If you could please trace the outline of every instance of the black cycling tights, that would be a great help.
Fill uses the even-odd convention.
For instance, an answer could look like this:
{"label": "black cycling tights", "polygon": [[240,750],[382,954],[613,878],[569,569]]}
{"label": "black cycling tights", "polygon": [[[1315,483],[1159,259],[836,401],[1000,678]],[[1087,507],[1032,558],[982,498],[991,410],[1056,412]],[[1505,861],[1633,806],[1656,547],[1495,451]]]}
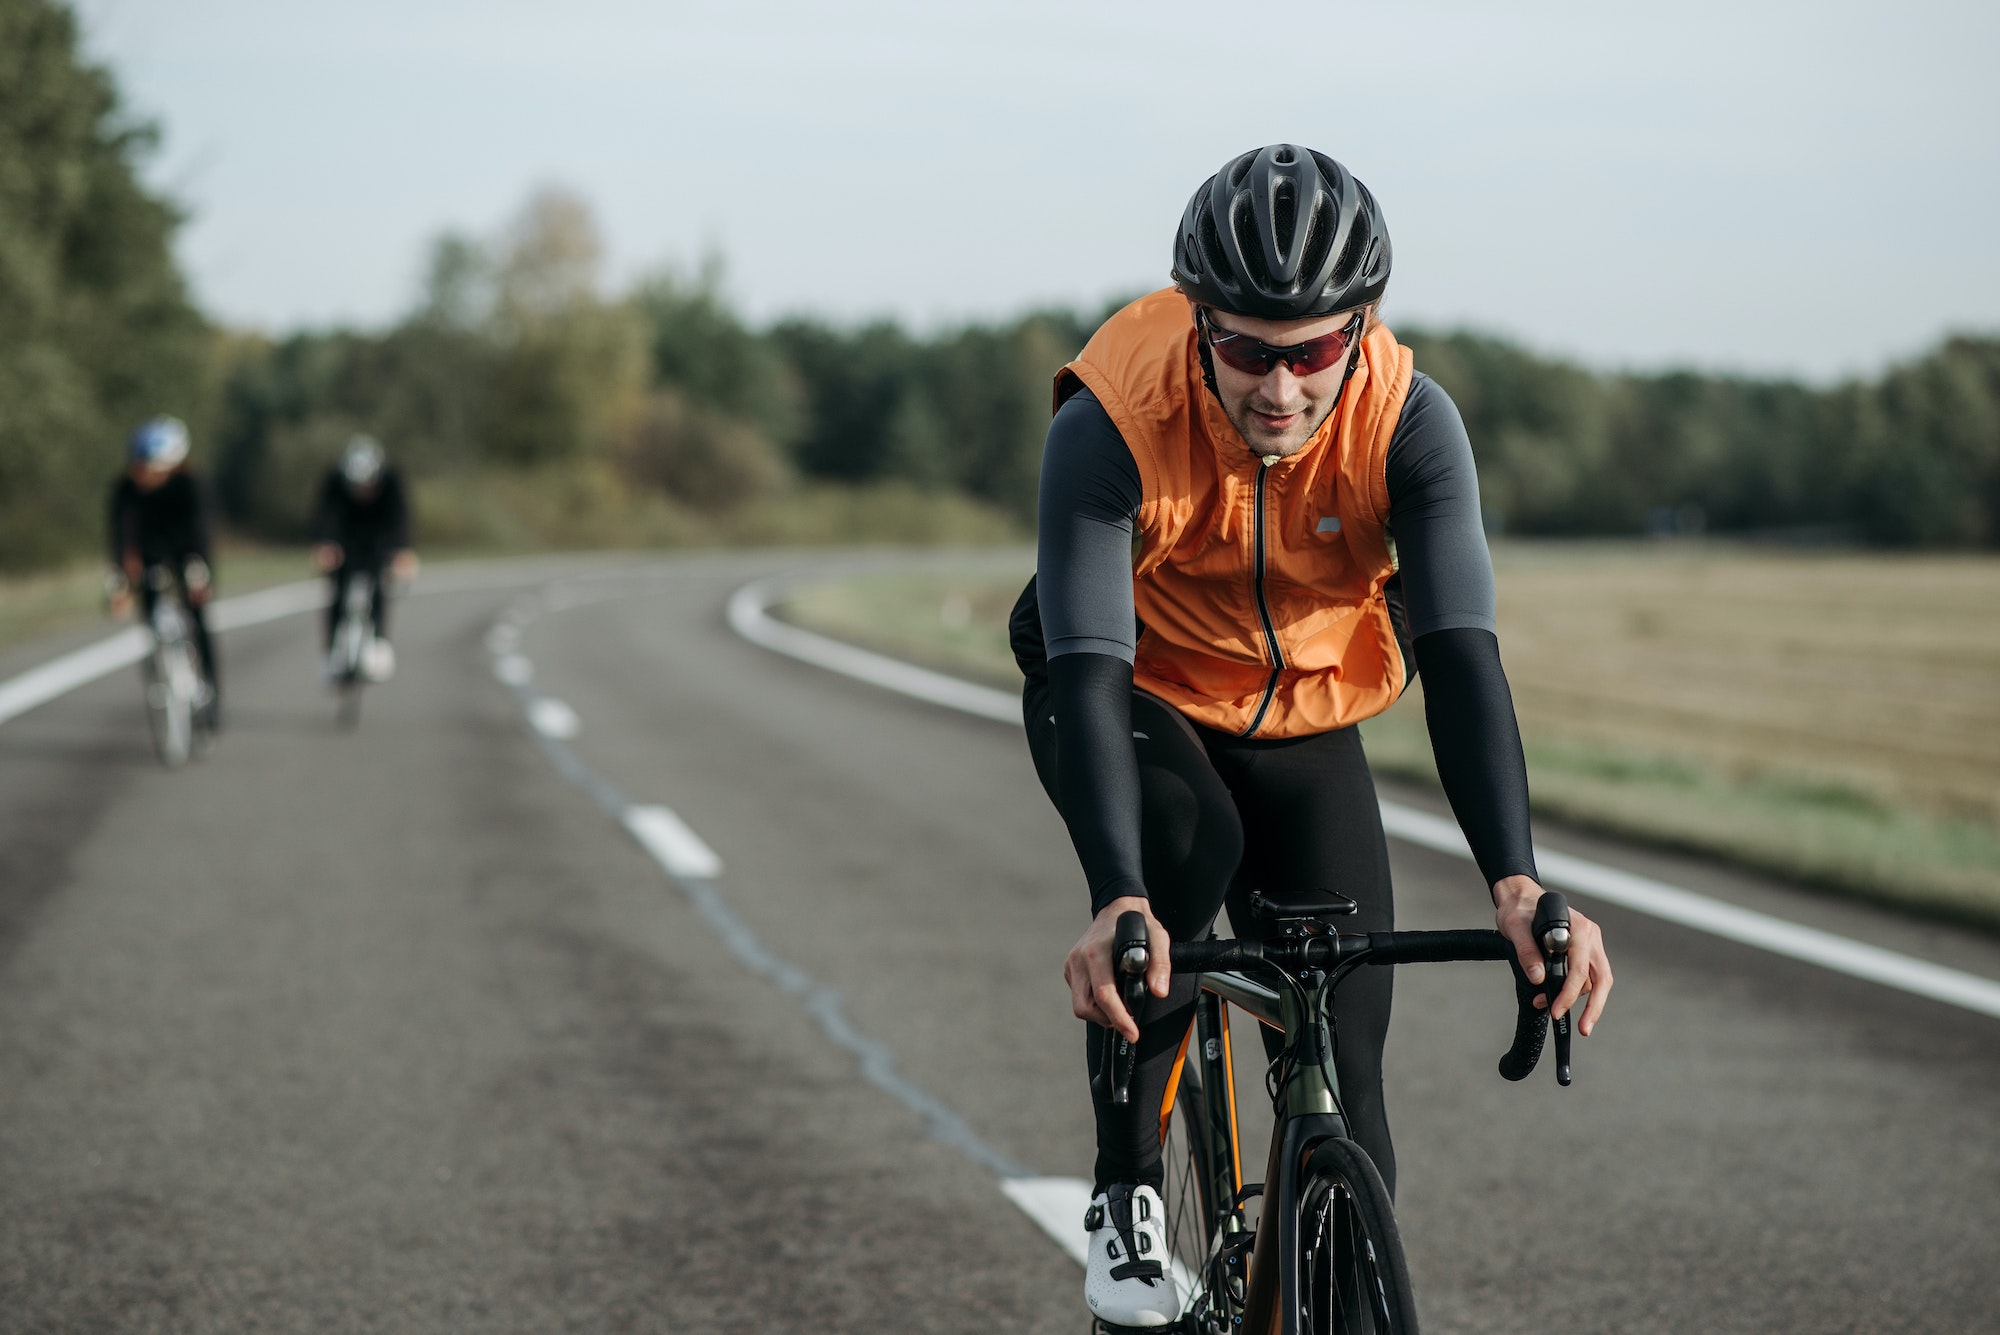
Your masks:
{"label": "black cycling tights", "polygon": [[[1148,694],[1133,692],[1132,727],[1140,769],[1143,871],[1153,912],[1176,940],[1199,939],[1225,904],[1238,936],[1260,934],[1248,913],[1247,894],[1254,888],[1301,899],[1318,890],[1336,891],[1359,901],[1359,913],[1342,921],[1341,930],[1376,931],[1393,928],[1393,905],[1386,844],[1376,795],[1358,732],[1352,728],[1295,739],[1245,740],[1200,727]],[[1098,1188],[1117,1181],[1163,1184],[1158,1115],[1179,1046],[1193,1017],[1194,983],[1177,978],[1168,998],[1150,998],[1140,1007],[1140,1044],[1130,1103],[1122,1108],[1096,1101]],[[1390,1016],[1393,970],[1362,968],[1342,983],[1336,995],[1336,1070],[1351,1134],[1374,1160],[1392,1194],[1397,1173],[1382,1095],[1381,1060]],[[1057,791],[1055,729],[1044,701],[1028,701],[1029,743],[1041,781],[1053,798]],[[1102,1053],[1102,1028],[1090,1025],[1088,1050],[1093,1073]]]}

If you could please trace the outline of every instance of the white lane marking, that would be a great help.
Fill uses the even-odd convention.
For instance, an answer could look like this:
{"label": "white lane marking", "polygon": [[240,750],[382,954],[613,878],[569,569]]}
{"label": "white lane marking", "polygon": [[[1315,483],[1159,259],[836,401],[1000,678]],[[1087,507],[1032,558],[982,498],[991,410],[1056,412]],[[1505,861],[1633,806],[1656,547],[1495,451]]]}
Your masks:
{"label": "white lane marking", "polygon": [[[1545,848],[1537,850],[1537,861],[1545,883],[1592,896],[1669,922],[2000,1019],[2000,983],[1705,896],[1644,876]],[[1387,801],[1382,805],[1385,830],[1406,841],[1469,860],[1472,856],[1456,823]]]}
{"label": "white lane marking", "polygon": [[103,640],[56,658],[0,684],[0,723],[9,720],[49,700],[138,661],[147,654],[147,637],[140,628],[131,627]]}
{"label": "white lane marking", "polygon": [[[1988,1016],[2000,1018],[2000,982],[1845,938],[1542,846],[1536,850],[1543,881],[1692,929]],[[928,701],[1019,725],[1020,706],[1012,695],[903,664],[776,622],[767,610],[783,593],[783,579],[764,579],[739,589],[729,602],[729,624],[747,639],[780,653]],[[1386,800],[1380,804],[1386,832],[1412,843],[1470,861],[1471,854],[1456,823]],[[923,690],[908,690],[903,683],[928,677],[954,683],[956,696],[927,683]],[[893,664],[897,672],[871,675],[870,660]],[[822,658],[824,645],[842,651]]]}
{"label": "white lane marking", "polygon": [[493,666],[494,674],[502,683],[512,687],[524,687],[532,681],[534,673],[531,662],[520,653],[506,653],[497,658]]}
{"label": "white lane marking", "polygon": [[211,623],[217,631],[228,631],[326,607],[327,589],[322,581],[308,580],[281,585],[240,596],[218,600],[211,611]]}
{"label": "white lane marking", "polygon": [[951,709],[1017,725],[1022,721],[1018,697],[862,649],[773,619],[767,612],[783,591],[779,580],[758,581],[737,591],[728,604],[728,623],[743,637],[766,648],[869,683]]}
{"label": "white lane marking", "polygon": [[1002,1178],[1000,1185],[1004,1194],[1081,1266],[1088,1263],[1088,1236],[1082,1220],[1091,1200],[1091,1184],[1083,1179],[1067,1177]]}
{"label": "white lane marking", "polygon": [[629,831],[672,876],[712,879],[721,874],[723,864],[718,855],[672,810],[658,805],[631,805],[625,810],[622,818]]}
{"label": "white lane marking", "polygon": [[[138,662],[147,652],[148,640],[144,629],[130,626],[94,643],[61,656],[0,683],[0,724],[84,685]],[[212,611],[212,624],[221,632],[280,618],[324,605],[319,583],[308,580],[218,601]]]}
{"label": "white lane marking", "polygon": [[542,696],[534,700],[527,708],[527,718],[532,727],[545,736],[560,740],[568,740],[576,737],[580,729],[580,719],[573,709],[564,702],[552,697]]}
{"label": "white lane marking", "polygon": [[514,652],[519,646],[520,634],[518,628],[512,624],[500,621],[492,626],[485,637],[485,644],[490,653],[499,656]]}

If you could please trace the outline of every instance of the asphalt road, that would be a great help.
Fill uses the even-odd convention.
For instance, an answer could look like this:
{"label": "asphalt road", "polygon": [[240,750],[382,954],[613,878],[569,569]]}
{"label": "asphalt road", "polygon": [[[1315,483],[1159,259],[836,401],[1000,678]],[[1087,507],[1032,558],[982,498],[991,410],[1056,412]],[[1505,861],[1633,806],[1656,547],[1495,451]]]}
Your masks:
{"label": "asphalt road", "polygon": [[[1084,1331],[1079,1269],[998,1191],[994,1170],[882,1090],[822,1025],[829,1002],[994,1156],[1043,1174],[1088,1173],[1081,1039],[1056,973],[1083,916],[1080,876],[1013,729],[905,700],[746,645],[722,621],[729,592],[797,555],[531,566],[440,574],[399,612],[399,679],[370,695],[357,733],[335,731],[305,618],[242,629],[226,640],[231,726],[211,761],[171,774],[150,759],[134,675],[120,671],[0,728],[0,1330]],[[2000,1329],[2000,1022],[1604,907],[1620,985],[1601,1034],[1579,1046],[1577,1086],[1506,1085],[1491,1070],[1511,1023],[1505,975],[1475,964],[1402,970],[1387,1080],[1403,1175],[1399,1207],[1428,1331],[1968,1331]],[[1545,830],[1551,844],[1999,979],[2000,946],[1688,862]],[[758,974],[606,808],[607,792],[672,809],[722,858],[718,901],[794,986]],[[1462,861],[1392,843],[1404,926],[1480,925],[1481,892]],[[495,679],[488,633],[511,609],[534,687],[574,709],[580,732],[553,750],[524,723],[521,695]]]}

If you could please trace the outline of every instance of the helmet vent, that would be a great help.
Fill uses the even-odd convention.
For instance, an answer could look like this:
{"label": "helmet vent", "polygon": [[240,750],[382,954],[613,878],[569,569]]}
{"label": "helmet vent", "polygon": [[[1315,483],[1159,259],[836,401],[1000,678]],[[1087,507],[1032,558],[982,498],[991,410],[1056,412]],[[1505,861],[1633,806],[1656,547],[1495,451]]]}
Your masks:
{"label": "helmet vent", "polygon": [[1332,282],[1343,287],[1353,278],[1364,256],[1369,230],[1363,218],[1357,217],[1350,228],[1346,244],[1334,268]]}
{"label": "helmet vent", "polygon": [[1296,161],[1296,155],[1290,145],[1281,145],[1276,150],[1273,156],[1274,162],[1281,165],[1289,165]]}
{"label": "helmet vent", "polygon": [[1290,181],[1280,182],[1274,193],[1273,208],[1274,231],[1281,253],[1289,253],[1295,236],[1297,217],[1297,189]]}
{"label": "helmet vent", "polygon": [[1238,253],[1241,257],[1245,272],[1243,276],[1258,290],[1271,290],[1277,285],[1266,258],[1264,248],[1257,234],[1252,210],[1245,201],[1232,211],[1231,222]]}
{"label": "helmet vent", "polygon": [[1332,206],[1323,198],[1318,200],[1310,218],[1305,243],[1302,249],[1301,275],[1312,275],[1322,269],[1327,252],[1333,244],[1334,219]]}
{"label": "helmet vent", "polygon": [[1212,213],[1204,208],[1200,214],[1199,229],[1201,248],[1207,272],[1220,278],[1231,273],[1231,267],[1221,241]]}

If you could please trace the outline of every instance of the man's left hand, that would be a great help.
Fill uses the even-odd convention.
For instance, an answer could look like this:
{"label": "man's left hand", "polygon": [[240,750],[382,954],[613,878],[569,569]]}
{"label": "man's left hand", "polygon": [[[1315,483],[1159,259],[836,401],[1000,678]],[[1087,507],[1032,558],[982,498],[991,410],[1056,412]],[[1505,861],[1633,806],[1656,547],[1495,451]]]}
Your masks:
{"label": "man's left hand", "polygon": [[[1600,927],[1572,906],[1570,910],[1569,976],[1550,1009],[1553,1017],[1565,1016],[1581,1000],[1587,997],[1576,1030],[1586,1037],[1594,1031],[1614,983]],[[1521,964],[1530,981],[1540,987],[1548,974],[1532,929],[1535,908],[1544,890],[1533,878],[1518,875],[1505,878],[1493,885],[1498,930],[1515,946]],[[1545,1004],[1538,996],[1536,1005]]]}

